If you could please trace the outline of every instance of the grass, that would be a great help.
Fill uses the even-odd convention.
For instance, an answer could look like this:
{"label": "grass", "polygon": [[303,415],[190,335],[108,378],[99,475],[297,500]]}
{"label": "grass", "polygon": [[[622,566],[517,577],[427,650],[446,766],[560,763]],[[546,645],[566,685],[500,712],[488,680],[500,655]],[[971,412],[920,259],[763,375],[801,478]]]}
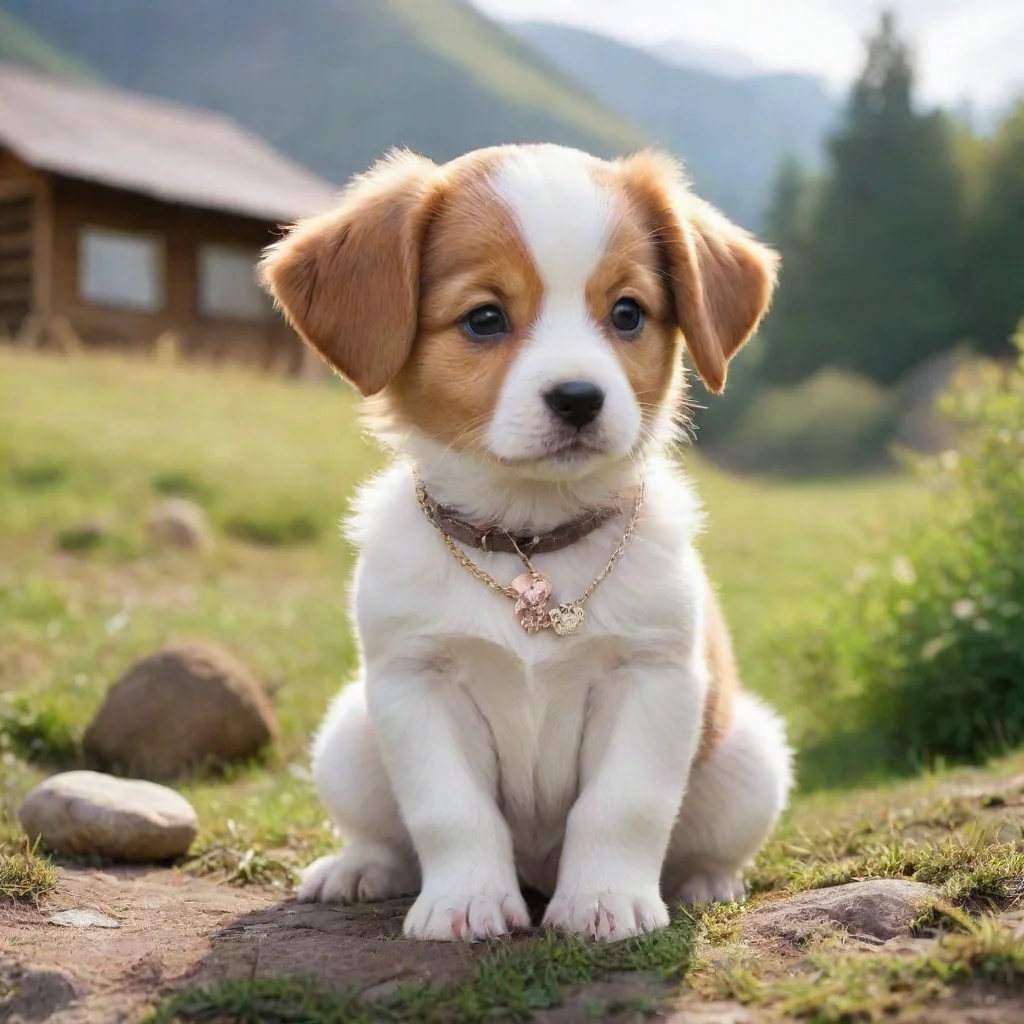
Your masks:
{"label": "grass", "polygon": [[[106,689],[137,658],[166,642],[197,637],[217,640],[240,655],[272,690],[283,735],[269,769],[234,772],[228,782],[199,778],[182,786],[204,821],[198,849],[231,849],[239,862],[250,851],[300,863],[332,842],[303,772],[308,738],[331,697],[352,671],[355,652],[346,620],[346,590],[354,556],[336,530],[358,481],[380,465],[381,455],[361,436],[353,403],[344,389],[330,385],[302,387],[235,369],[171,367],[109,357],[60,360],[0,349],[0,695],[0,733],[17,761],[9,804],[41,775],[41,765],[74,763],[76,743]],[[841,585],[863,550],[883,540],[893,519],[911,514],[919,496],[911,484],[896,480],[775,486],[734,479],[690,457],[687,462],[710,511],[711,524],[702,546],[735,630],[739,656],[750,684],[798,718],[800,706],[789,698],[780,635],[819,614],[818,592]],[[210,554],[167,552],[152,547],[143,530],[147,508],[172,493],[204,504],[218,537]],[[56,539],[92,520],[106,520],[114,540],[86,550],[62,551]],[[15,834],[10,805],[0,808],[0,839]]]}
{"label": "grass", "polygon": [[277,507],[270,507],[263,509],[250,509],[238,511],[227,518],[223,525],[226,533],[240,540],[268,546],[284,546],[312,542],[318,539],[321,533],[321,526],[313,515],[304,511]]}
{"label": "grass", "polygon": [[159,471],[152,477],[151,486],[154,493],[163,496],[189,499],[201,504],[211,503],[216,495],[216,489],[209,483],[188,469],[168,469]]}
{"label": "grass", "polygon": [[[305,767],[307,743],[328,702],[354,668],[355,650],[345,615],[353,554],[335,528],[358,482],[380,464],[380,453],[361,437],[352,400],[335,385],[301,386],[236,370],[161,366],[110,357],[57,360],[0,348],[0,828],[5,886],[37,899],[53,881],[49,863],[21,852],[15,812],[22,795],[49,771],[78,764],[81,734],[109,685],[135,660],[165,643],[192,638],[216,640],[241,656],[272,692],[282,737],[267,761],[186,779],[179,787],[198,810],[202,827],[187,869],[231,881],[290,889],[297,869],[335,844]],[[843,585],[863,558],[916,513],[923,495],[899,478],[789,484],[755,482],[720,473],[689,452],[685,460],[711,516],[701,547],[735,632],[737,651],[748,684],[783,708],[797,733],[814,708],[804,708],[786,673],[789,637],[821,620],[821,595]],[[1019,795],[995,788],[976,797],[949,796],[953,788],[1024,770],[1024,760],[1010,758],[986,773],[942,773],[853,793],[805,794],[759,858],[750,878],[757,902],[802,889],[865,877],[912,877],[940,887],[944,902],[922,917],[920,929],[952,928],[951,917],[1010,906],[1019,897],[1024,868]],[[183,995],[157,1012],[157,1021],[446,1020],[526,1019],[533,1010],[558,1004],[581,983],[626,971],[656,979],[654,994],[596,1000],[588,1012],[613,1016],[648,1013],[694,964],[694,942],[725,947],[736,941],[743,910],[731,906],[679,919],[669,932],[608,949],[543,935],[489,950],[469,978],[449,985],[408,985],[376,1000],[291,979],[227,982]],[[173,495],[202,503],[214,526],[215,544],[205,553],[159,550],[145,537],[144,518],[152,504]],[[768,976],[752,980],[750,998],[818,1020],[872,1018],[829,1016],[840,1003],[817,1009],[794,987],[779,995]],[[944,946],[940,959],[963,955],[976,978],[995,964],[1001,936],[979,935],[960,928],[976,945]],[[91,520],[109,522],[113,541],[88,549],[62,550],[57,538]],[[867,971],[872,990],[888,992],[898,983],[870,966],[835,966],[835,991],[855,981],[840,971]],[[939,968],[906,967],[938,993],[953,983]],[[802,960],[792,985],[817,968]]]}
{"label": "grass", "polygon": [[38,901],[55,889],[57,885],[57,873],[52,863],[38,854],[37,850],[25,841],[21,849],[15,850],[0,843],[0,907],[6,901]]}
{"label": "grass", "polygon": [[[854,794],[825,792],[799,800],[786,820],[761,851],[747,881],[754,893],[793,893],[855,881],[878,878],[907,878],[938,887],[945,902],[974,911],[1001,909],[1024,898],[1024,831],[1019,814],[1024,804],[1024,756],[1013,755],[983,771],[940,772],[911,781],[883,785]],[[999,784],[998,779],[1009,776],[1009,782]],[[981,786],[971,789],[968,779]]]}
{"label": "grass", "polygon": [[[1007,926],[985,919],[958,933],[944,934],[922,951],[896,954],[889,952],[853,955],[844,952],[840,943],[828,942],[801,963],[797,971],[762,970],[742,958],[700,978],[698,985],[707,997],[732,1000],[774,1010],[782,1019],[849,1024],[906,1018],[953,994],[954,990],[974,982],[1011,990],[1007,1008],[1019,1005],[1020,988],[1024,981],[1024,940]],[[999,997],[989,994],[990,1007]]]}

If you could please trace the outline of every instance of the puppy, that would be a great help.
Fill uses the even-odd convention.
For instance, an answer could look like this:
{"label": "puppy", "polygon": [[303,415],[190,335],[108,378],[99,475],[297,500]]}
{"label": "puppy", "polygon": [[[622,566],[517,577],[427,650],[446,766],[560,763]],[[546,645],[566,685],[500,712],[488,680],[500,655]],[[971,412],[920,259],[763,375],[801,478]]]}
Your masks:
{"label": "puppy", "polygon": [[289,321],[332,367],[371,400],[372,428],[400,457],[361,491],[349,531],[361,554],[354,580],[353,613],[363,668],[330,709],[312,747],[315,786],[345,841],[340,853],[316,861],[304,875],[299,900],[349,903],[419,893],[404,922],[405,935],[431,940],[478,940],[530,926],[521,884],[550,896],[543,924],[597,940],[617,940],[668,924],[668,905],[743,898],[740,874],[772,829],[791,787],[791,757],[780,720],[757,698],[739,689],[728,633],[694,545],[702,518],[693,490],[666,456],[684,389],[683,346],[710,391],[721,392],[730,360],[753,332],[771,300],[777,257],[690,193],[673,161],[652,151],[608,163],[572,149],[543,145],[481,149],[442,166],[410,153],[394,154],[351,183],[334,210],[299,223],[264,255],[262,277]]}

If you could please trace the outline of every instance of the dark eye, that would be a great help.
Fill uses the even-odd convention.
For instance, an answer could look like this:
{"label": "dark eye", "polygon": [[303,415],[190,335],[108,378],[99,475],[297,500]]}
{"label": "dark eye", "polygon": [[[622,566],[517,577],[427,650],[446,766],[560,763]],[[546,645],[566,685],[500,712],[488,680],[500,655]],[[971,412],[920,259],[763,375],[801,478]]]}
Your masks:
{"label": "dark eye", "polygon": [[638,302],[632,298],[622,297],[615,302],[611,312],[611,323],[615,330],[621,335],[628,337],[634,336],[642,329],[644,318],[644,313]]}
{"label": "dark eye", "polygon": [[460,322],[465,333],[472,339],[490,339],[509,333],[510,329],[507,317],[502,308],[495,304],[485,304],[472,309]]}

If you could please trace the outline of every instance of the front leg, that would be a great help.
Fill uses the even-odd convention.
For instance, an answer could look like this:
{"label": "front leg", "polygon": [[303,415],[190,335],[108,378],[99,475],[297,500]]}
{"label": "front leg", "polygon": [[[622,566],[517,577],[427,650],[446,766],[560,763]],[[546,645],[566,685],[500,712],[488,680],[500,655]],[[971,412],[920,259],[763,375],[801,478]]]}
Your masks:
{"label": "front leg", "polygon": [[660,878],[671,832],[682,802],[689,771],[697,749],[706,684],[706,670],[701,659],[690,662],[627,664],[618,676],[601,684],[592,695],[592,713],[581,749],[580,794],[569,815],[555,892],[544,918],[545,925],[594,939],[613,941],[667,926],[670,918],[660,892]]}
{"label": "front leg", "polygon": [[446,681],[434,668],[369,673],[367,689],[370,711],[392,787],[421,865],[423,886],[403,925],[405,936],[436,940],[475,940],[495,937],[530,926],[529,914],[517,882],[510,831],[497,806],[497,762],[486,725],[465,693]]}

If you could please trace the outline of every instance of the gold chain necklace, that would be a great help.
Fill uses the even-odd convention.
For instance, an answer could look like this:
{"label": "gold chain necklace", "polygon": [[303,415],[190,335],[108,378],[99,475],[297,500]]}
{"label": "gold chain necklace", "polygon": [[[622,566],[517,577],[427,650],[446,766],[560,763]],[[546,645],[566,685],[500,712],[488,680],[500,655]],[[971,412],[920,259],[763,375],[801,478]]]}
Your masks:
{"label": "gold chain necklace", "polygon": [[553,590],[551,578],[536,569],[526,555],[516,545],[516,550],[527,571],[511,581],[510,586],[504,586],[474,563],[453,541],[435,519],[423,484],[417,475],[415,480],[418,503],[425,516],[437,532],[456,561],[491,589],[515,602],[515,610],[521,625],[528,634],[533,634],[544,628],[552,628],[558,636],[568,636],[576,633],[586,619],[584,604],[603,580],[609,575],[634,535],[644,496],[644,487],[642,481],[638,486],[631,516],[624,532],[605,566],[586,589],[576,600],[559,604],[553,608],[548,608]]}

